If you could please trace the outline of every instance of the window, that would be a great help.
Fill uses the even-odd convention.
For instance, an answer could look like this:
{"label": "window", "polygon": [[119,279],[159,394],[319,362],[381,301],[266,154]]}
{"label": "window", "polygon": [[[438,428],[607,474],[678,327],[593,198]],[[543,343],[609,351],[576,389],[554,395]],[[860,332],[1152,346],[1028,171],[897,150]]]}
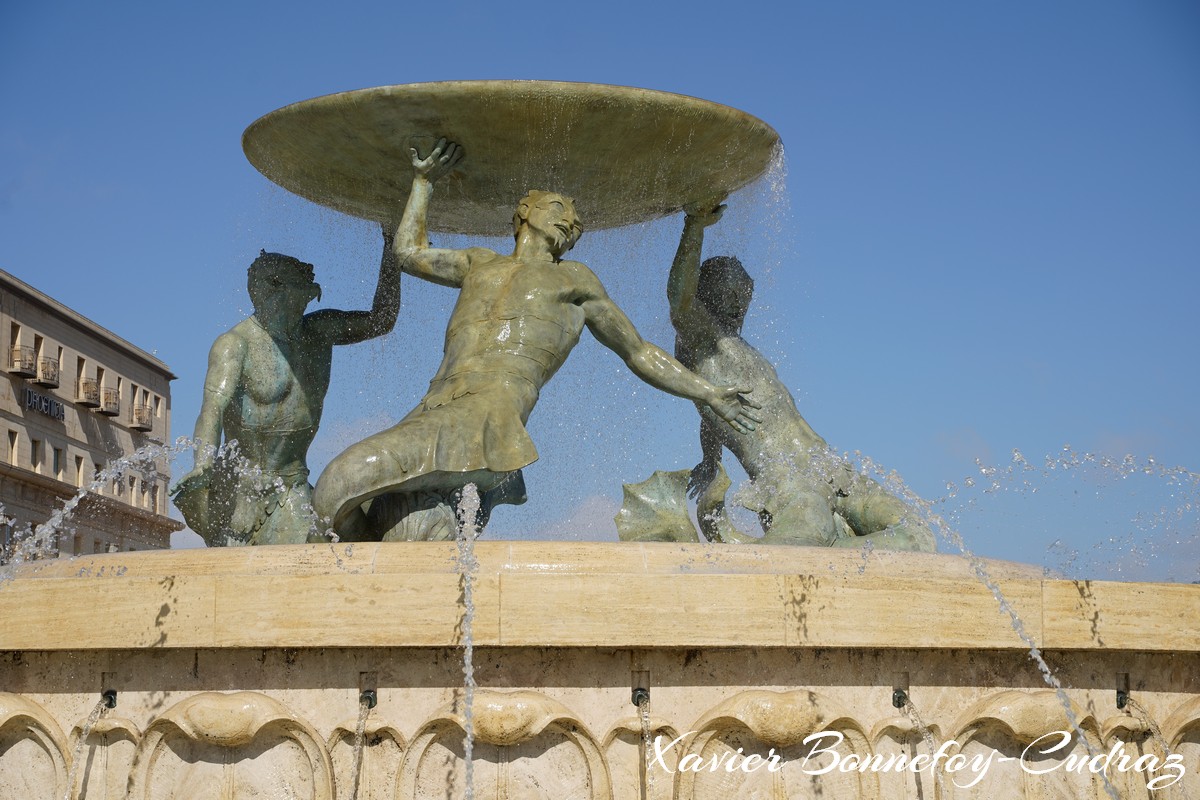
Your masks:
{"label": "window", "polygon": [[41,470],[41,440],[31,440],[30,464],[33,471],[40,474]]}
{"label": "window", "polygon": [[154,395],[153,402],[154,416],[160,418],[162,417],[162,399],[159,395]]}
{"label": "window", "polygon": [[10,331],[11,339],[11,346],[8,352],[8,363],[5,368],[19,375],[27,377],[35,375],[37,363],[33,348],[21,343],[22,333],[20,325],[16,323],[12,323]]}
{"label": "window", "polygon": [[92,480],[95,486],[95,490],[98,492],[103,492],[103,484],[101,481],[102,468],[100,464],[93,462],[93,471]]}
{"label": "window", "polygon": [[157,484],[151,486],[150,491],[150,510],[155,513],[160,513],[159,502],[159,488]]}
{"label": "window", "polygon": [[85,478],[84,465],[84,458],[81,456],[75,456],[75,464],[76,486],[82,488],[84,485]]}
{"label": "window", "polygon": [[8,433],[8,439],[9,455],[8,460],[10,464],[16,465],[18,462],[17,449],[18,451],[18,432],[10,430]]}
{"label": "window", "polygon": [[64,468],[63,459],[63,450],[56,447],[52,449],[52,467],[54,477],[58,480],[63,480],[63,472]]}

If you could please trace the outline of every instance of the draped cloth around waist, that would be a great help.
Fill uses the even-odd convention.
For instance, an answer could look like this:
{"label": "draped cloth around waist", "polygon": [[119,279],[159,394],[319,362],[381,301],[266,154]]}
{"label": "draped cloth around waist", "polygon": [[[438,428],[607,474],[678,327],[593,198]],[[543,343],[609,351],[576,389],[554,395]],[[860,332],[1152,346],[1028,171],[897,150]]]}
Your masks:
{"label": "draped cloth around waist", "polygon": [[506,474],[537,461],[538,453],[524,425],[538,397],[538,388],[518,373],[471,371],[435,380],[419,405],[394,427],[367,440],[386,441],[398,467],[409,479],[430,471],[467,472],[481,469]]}
{"label": "draped cloth around waist", "polygon": [[[497,485],[505,476],[536,461],[539,455],[524,425],[538,397],[538,386],[516,373],[475,370],[435,379],[422,402],[397,424],[350,447],[331,462],[318,481],[315,503],[317,512],[338,522],[367,500],[386,493],[452,489],[461,484],[462,473],[493,473]],[[481,485],[484,492],[494,486]]]}

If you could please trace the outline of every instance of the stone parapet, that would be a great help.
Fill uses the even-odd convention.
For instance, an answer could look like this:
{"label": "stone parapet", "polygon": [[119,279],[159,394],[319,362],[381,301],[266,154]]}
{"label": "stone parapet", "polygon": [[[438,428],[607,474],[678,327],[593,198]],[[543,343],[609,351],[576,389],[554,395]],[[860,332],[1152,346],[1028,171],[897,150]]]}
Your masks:
{"label": "stone parapet", "polygon": [[[1134,760],[1154,755],[1160,769],[1108,770],[1118,797],[1184,797],[1179,788],[1200,784],[1200,635],[1189,621],[1200,618],[1200,586],[1058,581],[1022,564],[980,562],[1064,689],[1058,693],[1047,683],[1008,614],[966,561],[951,556],[746,546],[517,542],[478,542],[474,585],[474,796],[518,798],[969,797],[1107,797],[1101,778],[1068,762],[1119,750]],[[361,692],[374,689],[379,702],[366,716],[359,799],[465,796],[462,578],[454,544],[320,545],[113,554],[28,564],[0,584],[6,614],[0,635],[0,796],[62,798],[69,782],[87,797],[193,797],[225,786],[228,797],[349,798]],[[898,760],[940,752],[939,771],[897,769]],[[1151,794],[1147,782],[1174,774],[1164,764],[1174,754],[1185,779]],[[649,750],[631,690],[648,689]],[[1056,731],[1074,729],[1083,737],[1046,756]],[[88,727],[105,690],[116,691],[116,703]],[[898,688],[912,701],[908,710],[893,706]]]}

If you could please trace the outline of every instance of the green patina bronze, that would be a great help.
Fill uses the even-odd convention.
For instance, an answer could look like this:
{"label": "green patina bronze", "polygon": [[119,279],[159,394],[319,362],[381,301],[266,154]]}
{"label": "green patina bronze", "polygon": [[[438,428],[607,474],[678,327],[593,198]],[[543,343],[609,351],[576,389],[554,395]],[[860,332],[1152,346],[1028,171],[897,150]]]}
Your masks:
{"label": "green patina bronze", "polygon": [[[869,542],[878,547],[932,552],[936,547],[932,531],[896,496],[837,457],[797,410],[795,401],[769,361],[740,335],[752,297],[753,282],[736,257],[716,257],[700,263],[705,228],[719,221],[724,208],[715,200],[687,207],[682,237],[668,279],[669,312],[677,333],[676,355],[681,362],[709,381],[754,387],[754,397],[761,405],[762,423],[750,431],[734,430],[719,424],[708,409],[699,406],[702,460],[688,475],[686,490],[697,499],[697,517],[703,534],[711,541],[852,547]],[[661,515],[679,507],[681,473],[657,473],[654,478],[626,489],[626,505],[617,518],[624,539],[688,537],[680,524],[664,522]],[[756,538],[737,531],[725,514],[725,497],[730,483],[720,464],[725,448],[734,454],[752,481],[744,505],[759,515],[763,534]]]}
{"label": "green patina bronze", "polygon": [[[322,310],[305,314],[306,305],[321,295],[310,265],[286,255],[263,252],[250,266],[247,285],[255,312],[216,340],[210,352],[202,406],[195,428],[196,465],[171,491],[188,525],[211,546],[304,543],[315,533],[306,455],[318,428],[329,383],[333,348],[386,334],[395,326],[400,304],[400,271],[393,254],[391,237],[386,235],[378,283],[371,311]],[[217,453],[222,441],[237,445]]]}
{"label": "green patina bronze", "polygon": [[[570,355],[585,327],[647,384],[697,403],[703,459],[692,471],[663,473],[630,488],[617,525],[622,539],[699,540],[687,513],[687,495],[696,497],[701,533],[710,540],[852,547],[865,542],[898,549],[934,550],[933,536],[895,496],[836,457],[802,417],[771,364],[740,336],[753,285],[736,258],[700,259],[704,229],[722,216],[718,199],[762,174],[779,140],[769,126],[739,111],[696,99],[646,90],[583,84],[488,81],[384,87],[317,98],[269,114],[246,129],[246,156],[272,180],[315,201],[384,223],[385,243],[373,310],[303,312],[319,292],[309,264],[266,252],[251,266],[249,288],[256,313],[220,337],[212,348],[196,435],[197,465],[172,490],[186,520],[210,545],[295,543],[322,537],[326,524],[345,540],[431,540],[452,538],[460,528],[460,492],[470,483],[481,491],[473,523],[480,531],[496,504],[525,502],[521,470],[539,457],[525,426],[542,389]],[[312,489],[305,455],[316,433],[329,380],[332,348],[390,332],[399,309],[401,271],[460,291],[446,331],[443,361],[422,402],[396,425],[351,446],[333,460]],[[619,226],[684,208],[688,215],[667,286],[677,337],[676,358],[644,340],[587,266],[564,258],[584,229],[574,201],[557,189],[578,196],[597,227]],[[557,190],[528,192],[511,215],[515,245],[510,255],[483,248],[431,248],[426,229],[494,234],[507,216],[504,204],[530,184]],[[733,452],[752,479],[743,504],[759,513],[764,535],[755,537],[736,531],[724,512],[729,482],[720,463],[724,448]],[[446,197],[430,208],[435,182],[443,179]],[[462,141],[477,155],[464,170]],[[213,455],[222,440],[238,448]],[[432,141],[438,129],[456,139]],[[401,154],[411,153],[412,180]]]}
{"label": "green patina bronze", "polygon": [[759,420],[743,386],[715,385],[690,371],[661,349],[644,340],[586,265],[562,259],[582,234],[582,224],[571,199],[553,192],[531,191],[518,203],[513,219],[515,247],[509,256],[485,248],[445,249],[429,247],[425,218],[435,181],[455,168],[464,151],[442,139],[424,159],[412,149],[413,182],[394,241],[395,258],[406,273],[461,290],[446,331],[443,361],[422,402],[395,426],[354,445],[334,459],[320,477],[313,498],[317,514],[331,519],[335,530],[346,539],[421,540],[447,538],[455,532],[457,495],[466,484],[475,484],[484,497],[477,525],[485,524],[490,508],[499,502],[521,502],[525,498],[519,471],[538,457],[525,426],[542,388],[567,359],[586,327],[604,345],[620,356],[637,376],[654,387],[701,404],[732,431],[750,432]]}

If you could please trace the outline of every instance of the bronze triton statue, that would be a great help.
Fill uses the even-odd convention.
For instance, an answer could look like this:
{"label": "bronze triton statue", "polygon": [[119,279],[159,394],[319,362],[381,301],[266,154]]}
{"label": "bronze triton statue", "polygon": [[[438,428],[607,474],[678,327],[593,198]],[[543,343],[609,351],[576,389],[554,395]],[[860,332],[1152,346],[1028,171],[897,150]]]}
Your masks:
{"label": "bronze triton statue", "polygon": [[[685,225],[667,284],[671,318],[677,332],[676,355],[680,362],[711,381],[753,384],[764,422],[754,430],[728,429],[704,407],[699,405],[702,460],[690,473],[688,492],[698,498],[697,519],[706,538],[716,541],[756,541],[762,543],[852,547],[870,542],[880,547],[931,552],[936,548],[933,533],[894,495],[838,458],[798,411],[795,401],[769,361],[740,335],[753,293],[753,282],[736,257],[720,256],[699,263],[705,227],[718,221],[725,207],[715,201],[686,207]],[[735,532],[724,513],[724,495],[729,483],[720,466],[723,449],[731,451],[746,471],[757,492],[756,508],[764,531],[760,539]]]}
{"label": "bronze triton statue", "polygon": [[[305,315],[306,306],[321,294],[311,265],[284,254],[261,252],[248,269],[248,289],[255,313],[218,337],[210,352],[202,406],[195,428],[196,464],[173,488],[176,502],[189,526],[211,546],[304,543],[315,529],[306,455],[318,428],[329,383],[333,346],[356,343],[388,333],[395,326],[400,304],[400,272],[394,257],[391,237],[386,232],[378,282],[371,311],[319,310]],[[237,441],[236,453],[215,457],[223,433],[226,443]]]}
{"label": "bronze triton statue", "polygon": [[483,496],[480,525],[496,503],[524,501],[520,470],[537,459],[537,452],[524,426],[542,389],[568,357],[586,326],[601,343],[618,354],[638,377],[655,387],[703,405],[734,432],[749,433],[760,420],[746,386],[716,386],[692,372],[661,349],[643,340],[629,319],[609,297],[600,281],[584,264],[562,259],[580,237],[582,226],[571,199],[553,192],[531,191],[519,202],[513,220],[515,247],[509,256],[485,248],[447,249],[429,247],[425,219],[435,180],[453,169],[464,154],[461,147],[442,138],[425,159],[412,149],[413,184],[394,239],[394,254],[403,272],[461,290],[446,329],[443,361],[421,403],[398,424],[348,448],[331,462],[318,480],[313,507],[345,539],[421,540],[450,538],[456,528],[455,506],[463,486],[474,484]]}

